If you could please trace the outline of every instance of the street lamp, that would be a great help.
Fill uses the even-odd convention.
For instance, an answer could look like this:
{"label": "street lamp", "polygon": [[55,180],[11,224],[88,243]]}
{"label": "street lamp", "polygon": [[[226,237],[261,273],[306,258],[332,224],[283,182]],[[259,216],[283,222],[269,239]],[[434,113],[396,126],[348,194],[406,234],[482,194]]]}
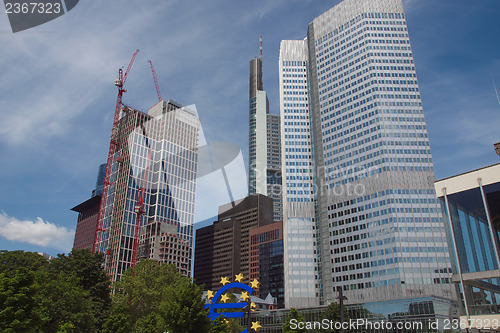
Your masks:
{"label": "street lamp", "polygon": [[340,318],[342,330],[342,333],[346,332],[343,324],[345,319],[344,316],[344,300],[347,300],[347,297],[343,296],[343,293],[342,286],[338,286],[337,288],[339,295],[337,298],[339,300],[340,310]]}

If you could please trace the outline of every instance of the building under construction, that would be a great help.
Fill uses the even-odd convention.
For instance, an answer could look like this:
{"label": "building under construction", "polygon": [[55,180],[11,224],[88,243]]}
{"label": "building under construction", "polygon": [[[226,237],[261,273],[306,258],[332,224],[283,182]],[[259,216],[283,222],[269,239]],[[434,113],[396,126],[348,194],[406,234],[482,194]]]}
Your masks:
{"label": "building under construction", "polygon": [[185,107],[171,100],[165,102],[160,96],[155,73],[152,67],[159,98],[159,102],[145,113],[122,104],[123,85],[135,57],[136,52],[125,74],[121,70],[116,84],[119,90],[117,105],[112,132],[94,247],[94,252],[102,252],[106,254],[105,269],[113,281],[119,280],[124,272],[141,258],[149,258],[168,263],[175,264],[183,275],[191,275],[191,269],[193,242],[195,201],[200,122],[194,107]]}

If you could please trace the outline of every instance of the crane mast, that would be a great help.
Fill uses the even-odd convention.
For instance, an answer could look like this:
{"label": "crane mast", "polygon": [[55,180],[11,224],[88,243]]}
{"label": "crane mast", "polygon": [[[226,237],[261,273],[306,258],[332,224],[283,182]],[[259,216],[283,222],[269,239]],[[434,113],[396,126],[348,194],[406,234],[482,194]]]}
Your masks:
{"label": "crane mast", "polygon": [[118,76],[115,81],[115,85],[118,89],[117,101],[116,102],[115,111],[108,155],[102,195],[100,205],[99,213],[94,242],[93,251],[95,253],[101,251],[100,246],[103,232],[108,231],[104,226],[105,211],[109,187],[111,184],[110,180],[113,158],[117,150],[119,143],[119,123],[123,94],[127,89],[123,88],[131,68],[139,51],[138,48],[133,55],[124,74],[123,69],[119,69]]}

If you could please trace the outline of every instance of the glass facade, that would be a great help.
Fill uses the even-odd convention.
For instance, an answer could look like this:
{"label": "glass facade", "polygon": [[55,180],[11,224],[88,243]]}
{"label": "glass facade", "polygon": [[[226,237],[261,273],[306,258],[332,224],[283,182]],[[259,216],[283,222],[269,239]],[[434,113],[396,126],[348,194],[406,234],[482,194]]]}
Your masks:
{"label": "glass facade", "polygon": [[[453,331],[445,328],[450,324],[449,320],[458,310],[458,303],[446,299],[431,297],[430,297],[361,304],[353,304],[345,306],[346,318],[355,321],[359,319],[364,319],[373,325],[366,324],[356,328],[360,331],[368,333],[385,332],[403,333],[410,332],[419,333]],[[290,310],[261,310],[252,314],[252,321],[259,320],[262,326],[260,332],[273,333],[282,332]],[[322,316],[327,306],[303,309],[298,309],[305,322],[320,323],[323,318]],[[393,329],[387,330],[376,329],[374,323],[383,321],[387,325],[391,325]],[[398,324],[403,328],[397,330]]]}
{"label": "glass facade", "polygon": [[[450,280],[451,265],[440,208],[434,194],[433,182],[435,178],[431,153],[412,53],[401,0],[345,0],[310,23],[306,39],[302,41],[283,41],[281,45],[280,70],[280,85],[283,137],[282,142],[285,205],[284,224],[290,238],[289,226],[295,223],[294,214],[304,214],[303,203],[310,200],[312,204],[309,211],[310,225],[300,223],[296,228],[314,228],[308,243],[314,245],[313,258],[309,263],[315,270],[308,273],[316,282],[320,303],[334,301],[337,288],[341,288],[351,304],[419,296],[455,297]],[[297,258],[289,251],[285,256],[285,265],[305,266],[305,257]],[[300,301],[287,303],[291,307],[308,303]],[[296,279],[291,269],[285,277],[290,280]],[[297,290],[291,285],[285,292],[294,294]],[[293,245],[285,241],[285,252]]]}
{"label": "glass facade", "polygon": [[250,263],[249,280],[257,279],[261,283],[260,287],[253,294],[261,298],[267,298],[269,294],[276,299],[278,308],[284,308],[284,282],[283,259],[283,226],[282,222],[277,222],[250,230]]}
{"label": "glass facade", "polygon": [[[181,273],[190,276],[191,268],[194,229],[194,218],[198,149],[198,139],[200,124],[195,109],[183,108],[162,101],[150,109],[150,115],[129,108],[123,115],[120,121],[120,140],[122,149],[118,150],[114,157],[104,216],[104,230],[99,250],[106,253],[106,270],[113,280],[118,280],[124,271],[130,267],[133,261],[136,226],[139,222],[140,248],[140,256],[176,264]],[[137,223],[137,217],[140,210],[144,212]]]}
{"label": "glass facade", "polygon": [[489,315],[497,315],[497,320],[500,319],[500,273],[499,266],[500,190],[500,167],[499,164],[436,182],[435,186],[446,222],[448,236],[453,255],[453,280],[459,284],[463,304],[462,315],[469,317]]}
{"label": "glass facade", "polygon": [[277,298],[278,305],[279,309],[284,307],[284,297],[283,274],[283,240],[280,240],[259,245],[260,258],[259,262],[260,272],[260,282],[265,288],[261,287],[259,291],[264,298],[269,293]]}
{"label": "glass facade", "polygon": [[316,220],[314,200],[314,179],[312,153],[312,146],[308,92],[308,49],[306,41],[282,41],[280,48],[279,70],[280,80],[280,94],[282,165],[284,249],[285,307],[310,307],[319,305],[319,294],[320,290],[318,270],[319,266],[316,239]]}

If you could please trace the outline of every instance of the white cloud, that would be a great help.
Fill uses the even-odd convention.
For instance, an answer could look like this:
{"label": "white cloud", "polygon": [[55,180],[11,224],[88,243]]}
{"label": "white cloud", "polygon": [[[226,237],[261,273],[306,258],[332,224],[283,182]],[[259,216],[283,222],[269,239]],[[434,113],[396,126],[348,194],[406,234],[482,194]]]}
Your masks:
{"label": "white cloud", "polygon": [[39,217],[34,221],[22,221],[7,215],[3,210],[0,214],[0,236],[12,241],[25,242],[37,246],[54,248],[59,250],[70,251],[71,249],[74,236],[74,230],[69,230],[64,227],[60,227],[52,223],[45,221]]}

